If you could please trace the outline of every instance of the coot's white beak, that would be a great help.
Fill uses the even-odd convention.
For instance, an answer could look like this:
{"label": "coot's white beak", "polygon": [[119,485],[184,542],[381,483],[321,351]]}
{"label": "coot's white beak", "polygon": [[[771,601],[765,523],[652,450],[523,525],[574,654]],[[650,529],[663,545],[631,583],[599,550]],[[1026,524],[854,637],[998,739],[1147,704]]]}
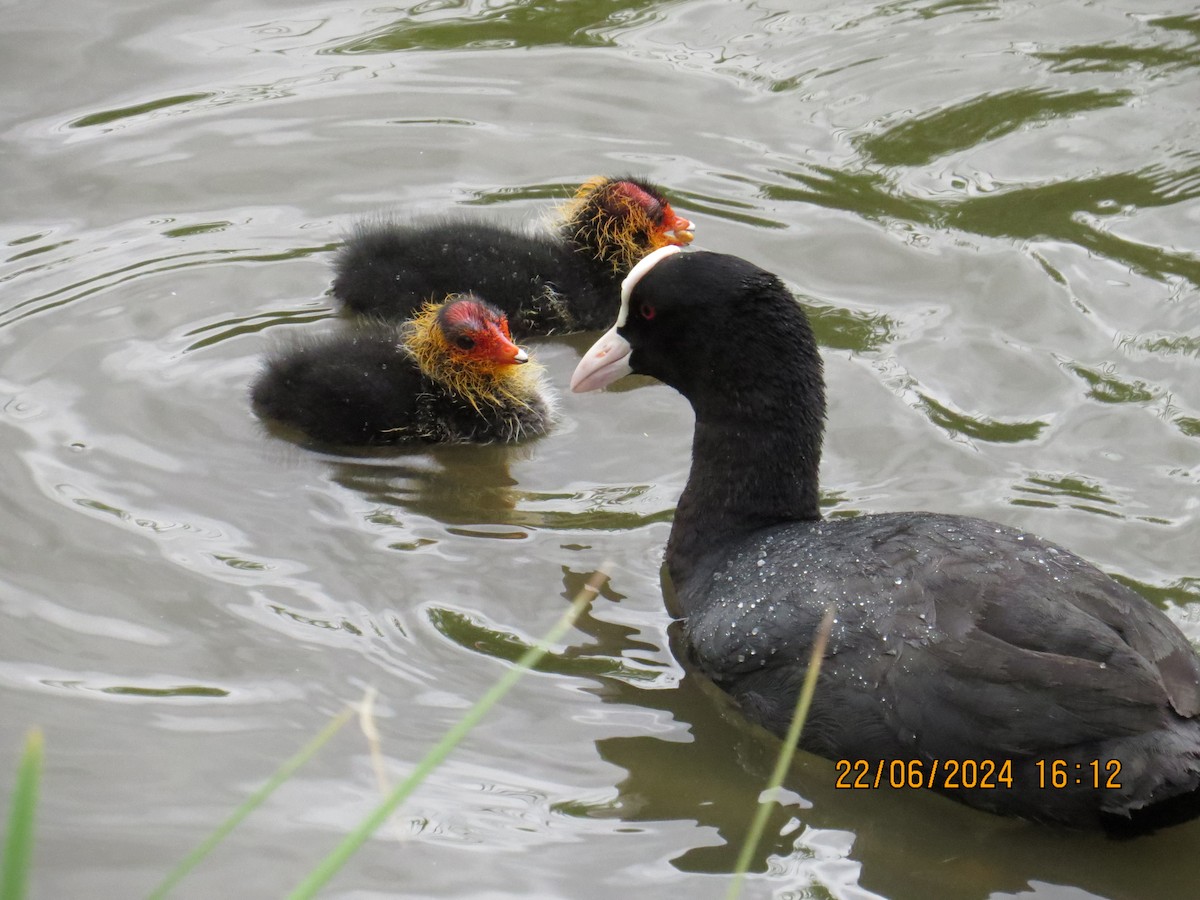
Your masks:
{"label": "coot's white beak", "polygon": [[629,362],[631,348],[628,342],[617,333],[617,325],[613,327],[597,340],[580,361],[572,376],[570,384],[572,392],[581,393],[600,389],[614,382],[632,371]]}

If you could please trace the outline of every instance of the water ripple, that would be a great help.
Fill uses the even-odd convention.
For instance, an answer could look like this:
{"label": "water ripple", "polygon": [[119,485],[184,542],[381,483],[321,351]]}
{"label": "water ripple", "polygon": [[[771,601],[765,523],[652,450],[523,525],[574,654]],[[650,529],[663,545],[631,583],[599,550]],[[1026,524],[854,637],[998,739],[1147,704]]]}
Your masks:
{"label": "water ripple", "polygon": [[900,122],[857,140],[857,146],[871,162],[887,166],[925,165],[940,157],[972,148],[1024,128],[1090,111],[1121,106],[1133,97],[1132,92],[1091,90],[1073,92],[1047,88],[1024,88],[974,97],[964,102],[914,117],[905,116]]}
{"label": "water ripple", "polygon": [[[336,54],[380,54],[398,51],[433,50],[497,50],[553,46],[576,47],[603,47],[612,45],[616,34],[661,17],[663,8],[672,5],[658,0],[596,0],[586,3],[556,1],[492,3],[475,1],[470,3],[444,4],[418,4],[409,14],[370,33],[344,41],[323,51]],[[427,20],[420,19],[426,13],[430,14]],[[454,15],[444,15],[452,8]]]}
{"label": "water ripple", "polygon": [[1160,279],[1178,277],[1200,287],[1200,259],[1194,253],[1139,242],[1114,234],[1109,226],[1139,212],[1200,199],[1200,167],[1176,172],[1158,164],[1139,171],[1066,179],[1037,185],[993,185],[986,193],[948,198],[924,197],[905,190],[885,172],[867,168],[841,168],[813,165],[791,170],[776,170],[789,184],[761,183],[761,195],[772,200],[810,203],[822,207],[850,212],[868,219],[905,222],[933,229],[950,229],[982,236],[1026,241],[1051,240],[1070,242],[1122,263],[1137,272]]}
{"label": "water ripple", "polygon": [[1053,71],[1076,74],[1091,72],[1140,72],[1162,73],[1200,67],[1200,16],[1179,15],[1145,20],[1146,25],[1163,30],[1166,34],[1154,35],[1163,38],[1163,43],[1135,45],[1112,42],[1072,45],[1059,50],[1034,52],[1033,56],[1050,63]]}

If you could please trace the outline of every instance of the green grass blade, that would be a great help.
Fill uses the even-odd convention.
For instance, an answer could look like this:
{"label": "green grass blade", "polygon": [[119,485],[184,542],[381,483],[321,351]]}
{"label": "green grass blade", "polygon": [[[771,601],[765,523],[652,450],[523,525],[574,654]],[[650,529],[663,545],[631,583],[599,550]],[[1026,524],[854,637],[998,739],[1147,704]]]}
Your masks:
{"label": "green grass blade", "polygon": [[308,876],[289,896],[289,900],[306,900],[313,897],[345,864],[379,826],[384,823],[401,803],[414,791],[512,687],[549,652],[551,646],[567,632],[598,590],[604,576],[598,573],[576,597],[567,612],[545,636],[522,655],[510,669],[488,690],[425,756],[407,778],[393,789],[380,805],[349,834]]}
{"label": "green grass blade", "polygon": [[[186,875],[250,813],[260,806],[276,789],[284,783],[351,719],[355,711],[351,708],[345,710],[337,716],[315,737],[296,754],[282,765],[267,782],[240,806],[202,843],[185,858],[155,889],[149,896],[149,900],[161,900]],[[9,900],[5,896],[1,900]]]}
{"label": "green grass blade", "polygon": [[0,859],[0,900],[21,900],[25,897],[31,865],[34,839],[34,823],[43,758],[44,740],[41,730],[35,728],[28,733],[24,751],[19,765],[13,794],[3,855]]}
{"label": "green grass blade", "polygon": [[734,878],[726,895],[726,900],[736,900],[740,897],[745,875],[765,829],[771,810],[793,758],[803,726],[808,714],[833,621],[834,611],[832,607],[827,610],[818,628],[805,678],[793,718],[763,797],[759,804],[735,866]]}

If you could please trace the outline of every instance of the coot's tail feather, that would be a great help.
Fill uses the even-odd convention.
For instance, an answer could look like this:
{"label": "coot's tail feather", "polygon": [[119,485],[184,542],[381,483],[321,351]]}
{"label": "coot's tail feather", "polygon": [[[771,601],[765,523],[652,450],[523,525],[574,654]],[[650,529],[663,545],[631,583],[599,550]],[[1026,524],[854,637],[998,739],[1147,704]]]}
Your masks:
{"label": "coot's tail feather", "polygon": [[1119,772],[1108,770],[1121,788],[1112,790],[1111,803],[1102,807],[1101,820],[1106,832],[1115,837],[1134,837],[1200,817],[1200,725],[1194,720],[1176,722],[1171,729],[1155,732],[1130,739],[1121,755],[1123,762]]}

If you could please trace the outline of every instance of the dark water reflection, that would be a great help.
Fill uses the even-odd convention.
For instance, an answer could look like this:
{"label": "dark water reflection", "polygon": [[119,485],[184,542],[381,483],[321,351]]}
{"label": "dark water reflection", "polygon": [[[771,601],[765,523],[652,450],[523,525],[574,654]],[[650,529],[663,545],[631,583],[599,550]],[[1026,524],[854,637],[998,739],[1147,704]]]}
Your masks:
{"label": "dark water reflection", "polygon": [[1175,172],[1160,168],[1015,188],[993,185],[991,194],[947,201],[905,194],[885,173],[814,167],[810,170],[777,173],[803,186],[762,185],[762,193],[771,199],[815,204],[854,213],[867,218],[905,221],[924,228],[951,229],[993,238],[1060,241],[1084,247],[1156,279],[1178,276],[1193,284],[1200,283],[1200,264],[1193,253],[1145,246],[1108,233],[1104,219],[1125,213],[1132,208],[1147,209],[1200,198],[1200,167]]}
{"label": "dark water reflection", "polygon": [[[826,514],[920,508],[976,514],[1026,528],[1071,547],[1153,601],[1200,642],[1200,378],[1200,124],[1196,96],[1200,17],[1180,4],[935,2],[431,2],[365,9],[265,1],[172,7],[125,0],[97,6],[23,4],[8,10],[0,63],[4,188],[0,206],[0,798],[27,726],[44,726],[48,751],[33,896],[140,897],[330,718],[373,686],[387,776],[399,779],[554,620],[599,566],[613,577],[560,647],[506,698],[330,887],[330,896],[503,897],[721,896],[778,746],[676,662],[660,579],[661,552],[688,463],[692,416],[678,396],[643,379],[597,396],[562,396],[559,428],[531,445],[353,454],[300,446],[262,427],[249,412],[245,390],[266,347],[299,331],[335,328],[328,263],[353,217],[374,212],[456,213],[534,224],[585,176],[636,171],[669,186],[679,210],[698,222],[698,245],[743,255],[784,276],[811,313],[825,357],[831,404],[822,479]],[[747,886],[746,897],[1192,898],[1197,824],[1120,845],[989,818],[930,795],[835,791],[829,762],[798,759]],[[366,739],[345,731],[181,885],[178,896],[281,896],[375,804],[379,793]],[[591,336],[539,341],[531,348],[561,388]]]}
{"label": "dark water reflection", "polygon": [[560,2],[545,0],[541,2],[512,2],[486,5],[469,15],[452,15],[439,21],[421,21],[420,13],[449,11],[444,3],[419,4],[411,10],[412,14],[389,24],[368,35],[348,41],[327,52],[349,54],[473,49],[484,50],[548,47],[605,47],[614,45],[616,36],[643,23],[669,4],[657,0],[635,3],[624,0],[602,0],[598,2]]}

